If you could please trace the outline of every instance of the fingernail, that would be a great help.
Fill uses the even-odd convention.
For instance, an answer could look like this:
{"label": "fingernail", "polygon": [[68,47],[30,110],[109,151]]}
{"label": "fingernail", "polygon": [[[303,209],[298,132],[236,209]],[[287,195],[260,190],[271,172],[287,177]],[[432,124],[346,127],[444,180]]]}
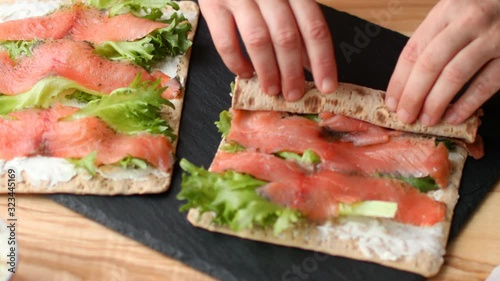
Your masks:
{"label": "fingernail", "polygon": [[335,84],[333,80],[334,79],[328,78],[324,78],[321,85],[321,92],[325,94],[328,94],[334,91],[335,89]]}
{"label": "fingernail", "polygon": [[287,100],[291,101],[295,101],[300,99],[302,97],[302,93],[301,90],[297,89],[294,89],[289,91],[287,96]]}
{"label": "fingernail", "polygon": [[459,119],[458,113],[457,115],[455,112],[450,112],[452,113],[447,114],[445,118],[448,123],[454,124],[458,123]]}
{"label": "fingernail", "polygon": [[267,94],[271,95],[275,95],[279,94],[280,90],[280,87],[276,85],[275,85],[268,87],[267,92]]}
{"label": "fingernail", "polygon": [[410,116],[409,112],[404,109],[400,109],[402,110],[398,110],[397,115],[399,119],[405,123],[409,123]]}
{"label": "fingernail", "polygon": [[393,97],[387,97],[386,101],[386,105],[390,112],[391,111],[396,111],[397,107],[397,100]]}
{"label": "fingernail", "polygon": [[420,117],[420,121],[423,125],[428,126],[432,125],[431,124],[431,119],[429,115],[425,113]]}

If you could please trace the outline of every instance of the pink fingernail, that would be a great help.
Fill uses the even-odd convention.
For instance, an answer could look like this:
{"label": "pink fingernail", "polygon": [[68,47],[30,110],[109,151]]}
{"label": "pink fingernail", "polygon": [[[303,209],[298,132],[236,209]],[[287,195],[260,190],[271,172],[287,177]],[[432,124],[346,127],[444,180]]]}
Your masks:
{"label": "pink fingernail", "polygon": [[276,85],[274,85],[269,87],[268,86],[267,93],[267,94],[272,95],[276,95],[280,93],[280,87]]}
{"label": "pink fingernail", "polygon": [[397,107],[397,100],[395,98],[391,97],[387,97],[386,101],[386,105],[390,112],[391,111],[396,111]]}
{"label": "pink fingernail", "polygon": [[424,125],[428,126],[431,125],[431,119],[429,115],[425,113],[420,117],[420,122]]}
{"label": "pink fingernail", "polygon": [[445,118],[448,123],[454,124],[458,123],[459,119],[458,113],[457,115],[455,112],[450,112],[452,113],[447,114],[446,118]]}
{"label": "pink fingernail", "polygon": [[298,89],[292,89],[294,90],[290,90],[287,96],[287,99],[290,101],[295,101],[301,98],[302,96],[302,92]]}
{"label": "pink fingernail", "polygon": [[405,123],[409,123],[410,119],[410,115],[408,111],[404,109],[402,109],[397,112],[397,114],[398,118]]}
{"label": "pink fingernail", "polygon": [[327,94],[328,94],[334,91],[335,89],[335,84],[333,80],[334,79],[328,78],[324,78],[321,85],[321,89],[322,93]]}

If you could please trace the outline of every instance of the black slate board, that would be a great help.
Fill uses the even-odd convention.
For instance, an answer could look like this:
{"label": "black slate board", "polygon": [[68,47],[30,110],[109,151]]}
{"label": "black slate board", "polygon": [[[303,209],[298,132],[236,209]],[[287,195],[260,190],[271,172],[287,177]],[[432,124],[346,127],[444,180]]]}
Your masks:
{"label": "black slate board", "polygon": [[[181,171],[177,165],[171,190],[165,194],[144,196],[112,197],[59,195],[49,196],[54,200],[84,215],[163,253],[222,280],[421,280],[421,276],[388,268],[371,263],[330,256],[326,256],[307,251],[265,244],[213,233],[192,227],[178,210],[181,203],[174,198],[180,188]],[[193,49],[178,149],[178,157],[184,157],[197,164],[208,167],[219,143],[220,137],[213,123],[218,117],[219,112],[230,107],[229,83],[235,78],[224,66],[214,48],[205,21],[201,19]],[[322,7],[334,36],[340,81],[355,83],[379,89],[385,89],[399,54],[407,40],[405,36],[382,28],[350,15]],[[460,199],[456,209],[451,232],[451,238],[456,235],[500,176],[500,150],[494,143],[495,137],[499,138],[499,131],[495,127],[495,121],[499,119],[500,95],[485,104],[485,115],[480,132],[484,138],[487,156],[479,161],[468,159],[463,176]],[[360,50],[352,55],[349,63],[339,47],[342,43],[355,46],[356,27],[363,31],[368,27],[373,32],[379,30],[379,34],[370,38]]]}

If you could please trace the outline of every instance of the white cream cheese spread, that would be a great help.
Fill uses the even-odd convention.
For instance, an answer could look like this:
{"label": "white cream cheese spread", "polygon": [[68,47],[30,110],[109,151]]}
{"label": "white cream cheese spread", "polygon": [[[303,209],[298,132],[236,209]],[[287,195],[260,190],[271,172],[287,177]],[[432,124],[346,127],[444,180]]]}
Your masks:
{"label": "white cream cheese spread", "polygon": [[425,251],[439,258],[446,252],[441,243],[443,225],[440,223],[430,227],[420,227],[404,224],[389,220],[382,220],[362,218],[350,218],[348,219],[341,219],[337,224],[328,223],[324,225],[318,226],[322,239],[337,239],[346,240],[355,239],[358,246],[363,255],[370,258],[375,257],[385,260],[394,261],[404,257],[411,257]]}

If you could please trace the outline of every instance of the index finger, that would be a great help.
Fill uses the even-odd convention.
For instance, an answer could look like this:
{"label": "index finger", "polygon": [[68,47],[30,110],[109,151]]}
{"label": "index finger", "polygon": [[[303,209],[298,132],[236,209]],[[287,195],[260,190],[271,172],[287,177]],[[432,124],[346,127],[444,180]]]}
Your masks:
{"label": "index finger", "polygon": [[315,83],[322,93],[331,93],[337,88],[337,68],[335,60],[332,38],[329,30],[322,13],[317,3],[311,0],[302,0],[300,1],[290,1],[290,5],[295,16],[306,48],[312,71]]}
{"label": "index finger", "polygon": [[199,2],[201,10],[204,12],[204,18],[206,19],[214,44],[224,63],[228,67],[231,72],[244,78],[250,78],[253,74],[253,67],[243,54],[242,49],[238,41],[236,26],[234,19],[231,12],[225,8],[214,5],[213,1],[206,1],[200,0]]}

